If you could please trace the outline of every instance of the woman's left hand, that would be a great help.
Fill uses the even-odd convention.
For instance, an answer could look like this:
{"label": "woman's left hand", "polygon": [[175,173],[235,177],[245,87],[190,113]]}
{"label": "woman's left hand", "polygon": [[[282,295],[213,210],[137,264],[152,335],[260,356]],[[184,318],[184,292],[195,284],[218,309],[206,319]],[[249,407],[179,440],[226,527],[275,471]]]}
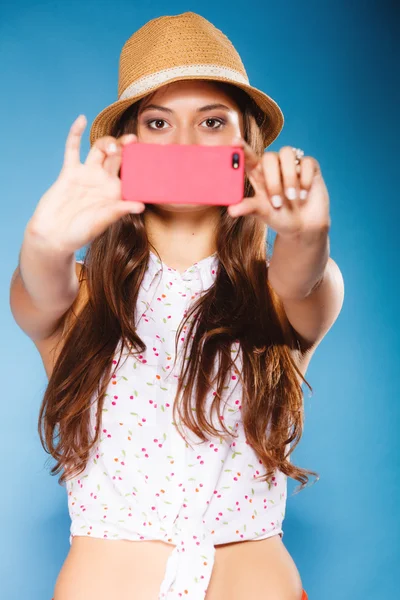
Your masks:
{"label": "woman's left hand", "polygon": [[[256,194],[252,197],[246,197],[239,203],[228,207],[229,214],[234,217],[252,214],[257,216],[282,237],[292,237],[313,235],[330,228],[329,204],[329,195],[324,181],[321,174],[319,163],[311,156],[304,156],[301,160],[298,174],[293,149],[289,146],[282,147],[278,152],[265,152],[260,158],[249,145],[242,138],[233,143],[242,147],[244,151],[246,172]],[[274,196],[280,196],[282,203],[280,207],[273,207]],[[296,197],[292,196],[295,189]]]}

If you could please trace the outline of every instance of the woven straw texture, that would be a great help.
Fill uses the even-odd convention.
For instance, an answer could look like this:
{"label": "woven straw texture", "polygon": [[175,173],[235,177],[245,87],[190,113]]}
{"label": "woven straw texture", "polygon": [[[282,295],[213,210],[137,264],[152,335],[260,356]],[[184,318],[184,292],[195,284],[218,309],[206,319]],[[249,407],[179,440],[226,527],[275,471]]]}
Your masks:
{"label": "woven straw texture", "polygon": [[250,85],[246,71],[240,56],[227,36],[206,19],[192,11],[174,16],[162,16],[148,22],[133,34],[125,43],[121,52],[119,64],[118,99],[99,113],[93,122],[90,133],[90,144],[100,137],[110,134],[111,127],[117,119],[131,104],[162,86],[173,81],[193,79],[228,82],[241,88],[253,98],[265,118],[261,126],[265,147],[269,146],[278,136],[283,126],[284,120],[282,112],[277,104],[270,96]]}

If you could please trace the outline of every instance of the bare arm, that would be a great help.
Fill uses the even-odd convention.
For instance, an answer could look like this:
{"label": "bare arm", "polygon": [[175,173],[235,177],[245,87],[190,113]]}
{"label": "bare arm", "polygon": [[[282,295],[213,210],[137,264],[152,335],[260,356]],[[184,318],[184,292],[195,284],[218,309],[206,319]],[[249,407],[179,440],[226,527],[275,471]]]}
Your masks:
{"label": "bare arm", "polygon": [[79,292],[79,281],[78,276],[81,268],[80,264],[76,263],[74,253],[64,253],[59,250],[49,247],[48,243],[27,224],[19,258],[19,263],[13,274],[10,289],[10,307],[15,320],[22,330],[34,341],[40,341],[48,338],[56,331],[64,315],[73,303]]}
{"label": "bare arm", "polygon": [[317,346],[335,322],[342,308],[344,297],[344,281],[338,265],[329,256],[329,240],[327,232],[323,232],[314,239],[304,240],[300,238],[292,240],[277,238],[274,247],[274,252],[269,269],[269,282],[281,299],[288,319],[295,332],[304,352],[309,352]]}

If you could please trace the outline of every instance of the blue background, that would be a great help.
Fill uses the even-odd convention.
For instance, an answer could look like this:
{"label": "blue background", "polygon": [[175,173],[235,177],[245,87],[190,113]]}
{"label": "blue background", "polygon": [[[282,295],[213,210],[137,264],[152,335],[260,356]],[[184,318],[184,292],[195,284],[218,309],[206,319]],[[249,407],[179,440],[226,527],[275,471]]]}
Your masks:
{"label": "blue background", "polygon": [[40,198],[57,177],[62,164],[65,139],[72,121],[82,112],[89,119],[82,146],[82,161],[87,156],[89,127],[96,114],[117,98],[118,58],[124,41],[150,18],[193,10],[211,21],[229,37],[241,55],[252,84],[270,94],[279,103],[285,116],[285,128],[270,149],[275,151],[287,144],[298,146],[319,160],[331,198],[331,255],[341,269],[345,282],[345,303],[337,322],[316,351],[306,376],[315,391],[311,398],[305,385],[305,427],[303,439],[291,458],[297,464],[320,472],[320,482],[290,498],[297,483],[290,479],[284,542],[297,565],[310,600],[378,600],[396,597],[399,559],[399,384],[398,250],[399,186],[394,172],[399,153],[395,132],[398,127],[399,86],[396,77],[399,49],[395,41],[395,2],[343,2],[254,1],[241,10],[237,2],[152,2],[150,11],[141,1],[54,1],[2,3],[0,18],[0,44],[2,93],[0,97],[2,182],[1,289],[1,343],[2,417],[0,424],[1,511],[0,560],[1,597],[5,600],[50,600],[55,581],[69,548],[69,520],[65,490],[52,478],[36,431],[37,415],[47,381],[40,356],[32,342],[14,323],[9,306],[9,283],[17,262],[24,229]]}

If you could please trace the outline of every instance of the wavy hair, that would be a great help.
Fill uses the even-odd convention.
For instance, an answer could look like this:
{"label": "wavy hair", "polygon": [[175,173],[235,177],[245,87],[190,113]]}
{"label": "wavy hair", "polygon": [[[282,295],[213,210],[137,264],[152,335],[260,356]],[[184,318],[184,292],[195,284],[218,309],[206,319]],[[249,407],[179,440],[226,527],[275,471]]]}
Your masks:
{"label": "wavy hair", "polygon": [[[242,371],[239,375],[243,386],[242,413],[244,433],[266,470],[263,480],[269,480],[276,468],[301,483],[300,491],[305,487],[311,474],[319,478],[318,473],[292,465],[288,458],[302,438],[304,414],[302,380],[311,388],[296,365],[296,357],[300,356],[300,346],[279,298],[268,282],[268,259],[267,226],[251,214],[233,219],[225,207],[221,207],[216,239],[219,264],[215,282],[190,308],[176,332],[175,349],[181,334],[185,330],[184,360],[173,409],[174,422],[180,421],[205,442],[208,434],[218,436],[222,433],[213,427],[205,410],[206,396],[211,384],[211,372],[218,356],[217,388],[211,409],[219,410],[226,378],[232,365],[231,348],[232,342],[239,342],[242,356]],[[134,329],[137,297],[149,258],[150,246],[142,213],[125,215],[90,243],[86,253],[80,277],[87,291],[84,303],[80,294],[65,316],[62,346],[47,386],[39,413],[38,428],[42,447],[57,461],[51,470],[52,476],[61,472],[59,484],[83,472],[93,448],[99,441],[104,396],[111,377],[112,358],[119,342],[139,353],[147,348]],[[243,91],[231,84],[215,82],[235,100],[243,115],[244,138],[260,157],[265,152],[260,128],[264,117],[253,100]],[[109,133],[117,138],[126,133],[136,133],[140,104],[153,96],[154,92],[129,106]],[[93,401],[98,402],[95,433],[90,434],[90,412]],[[245,175],[245,196],[255,195],[250,182]],[[232,436],[221,421],[224,436]]]}

